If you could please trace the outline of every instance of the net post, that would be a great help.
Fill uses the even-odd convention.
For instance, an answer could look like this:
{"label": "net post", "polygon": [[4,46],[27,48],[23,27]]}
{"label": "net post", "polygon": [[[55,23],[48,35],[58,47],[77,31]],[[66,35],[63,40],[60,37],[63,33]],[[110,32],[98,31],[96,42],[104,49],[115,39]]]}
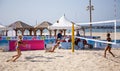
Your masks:
{"label": "net post", "polygon": [[115,34],[115,38],[114,42],[116,43],[116,20],[114,20],[114,27],[115,31],[114,29]]}
{"label": "net post", "polygon": [[72,21],[72,38],[71,36],[72,40],[72,52],[74,52],[74,23]]}

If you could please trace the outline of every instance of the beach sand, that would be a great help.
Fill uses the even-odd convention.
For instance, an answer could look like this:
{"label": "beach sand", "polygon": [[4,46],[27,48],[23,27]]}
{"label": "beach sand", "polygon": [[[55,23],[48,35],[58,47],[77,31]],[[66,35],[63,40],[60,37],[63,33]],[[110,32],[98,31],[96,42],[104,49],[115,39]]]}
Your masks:
{"label": "beach sand", "polygon": [[71,50],[56,49],[54,53],[45,53],[45,50],[29,51],[22,51],[22,56],[15,62],[6,62],[7,59],[11,58],[11,56],[16,54],[15,50],[14,52],[0,52],[0,71],[120,71],[120,48],[119,48],[112,49],[112,51],[116,56],[117,57],[112,57],[108,52],[107,54],[107,58],[104,58],[103,56],[104,50],[102,49],[96,49],[88,50],[90,49],[82,50],[75,50],[74,54],[73,52],[72,54]]}

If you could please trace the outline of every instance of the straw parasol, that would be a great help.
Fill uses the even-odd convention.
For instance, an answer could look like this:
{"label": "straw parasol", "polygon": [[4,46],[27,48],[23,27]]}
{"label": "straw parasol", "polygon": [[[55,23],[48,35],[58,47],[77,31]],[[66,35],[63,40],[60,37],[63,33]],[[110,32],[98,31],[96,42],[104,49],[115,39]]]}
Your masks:
{"label": "straw parasol", "polygon": [[32,30],[35,29],[31,26],[21,21],[17,21],[13,23],[8,26],[8,29],[11,28],[15,30],[16,31],[16,35],[17,37],[17,32],[19,29],[22,33],[22,35],[24,35],[24,31],[27,30],[29,30],[31,36]]}
{"label": "straw parasol", "polygon": [[33,28],[33,27],[21,21],[17,21],[13,23],[8,26],[8,27],[12,27],[14,29],[22,29],[20,28],[24,29],[22,28],[27,29]]}
{"label": "straw parasol", "polygon": [[[47,28],[53,24],[47,21],[45,21],[41,23],[36,25],[36,26],[33,27],[36,29],[37,32],[38,28],[41,32],[40,31],[41,36],[44,29],[49,29]],[[49,30],[50,36],[51,34],[51,30]]]}

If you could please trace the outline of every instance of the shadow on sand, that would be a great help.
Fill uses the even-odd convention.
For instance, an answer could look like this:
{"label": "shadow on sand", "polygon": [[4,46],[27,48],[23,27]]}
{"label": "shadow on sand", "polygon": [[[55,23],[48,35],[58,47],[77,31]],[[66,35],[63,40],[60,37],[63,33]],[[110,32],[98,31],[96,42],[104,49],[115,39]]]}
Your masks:
{"label": "shadow on sand", "polygon": [[109,60],[116,63],[120,64],[120,56],[116,56],[112,58],[106,58]]}
{"label": "shadow on sand", "polygon": [[63,56],[56,56],[52,57],[44,56],[29,56],[24,58],[27,59],[25,60],[32,62],[53,62],[51,61],[57,58],[55,57],[65,57]]}
{"label": "shadow on sand", "polygon": [[79,49],[82,50],[92,50],[90,51],[95,50],[104,50],[104,48],[91,48],[93,49],[87,48],[83,48],[85,49]]}

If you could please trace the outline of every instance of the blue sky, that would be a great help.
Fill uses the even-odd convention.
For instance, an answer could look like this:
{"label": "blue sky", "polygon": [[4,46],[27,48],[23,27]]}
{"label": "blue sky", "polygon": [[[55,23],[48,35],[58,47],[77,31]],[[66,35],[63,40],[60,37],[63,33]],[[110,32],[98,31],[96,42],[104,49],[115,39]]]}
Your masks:
{"label": "blue sky", "polygon": [[[69,20],[74,22],[77,23],[85,22],[89,22],[89,11],[86,11],[86,8],[89,4],[89,0],[0,0],[0,24],[7,25],[8,25],[14,22],[19,20],[24,22],[30,25],[36,25],[36,20],[38,24],[44,21],[48,21],[52,23],[56,22],[61,16],[65,14],[65,15]],[[114,13],[115,8],[114,6],[115,2],[114,2],[115,0],[92,0],[92,5],[94,5],[95,10],[93,11],[92,12],[93,21],[103,21],[107,20],[120,19],[120,0],[116,0],[116,18],[115,17],[115,11]]]}

